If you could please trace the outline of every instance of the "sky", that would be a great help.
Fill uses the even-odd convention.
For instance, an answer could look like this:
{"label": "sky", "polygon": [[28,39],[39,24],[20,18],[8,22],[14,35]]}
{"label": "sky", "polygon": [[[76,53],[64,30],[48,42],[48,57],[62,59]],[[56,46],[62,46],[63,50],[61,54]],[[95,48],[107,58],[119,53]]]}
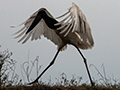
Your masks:
{"label": "sky", "polygon": [[[38,55],[39,57],[39,64],[42,65],[42,66],[39,73],[48,65],[54,56],[57,51],[57,46],[53,44],[50,40],[48,40],[44,37],[42,37],[42,39],[34,41],[30,41],[30,40],[26,43],[25,44],[17,43],[18,39],[14,39],[14,38],[16,36],[12,35],[22,27],[13,28],[9,27],[11,26],[20,24],[30,17],[29,16],[33,14],[34,12],[43,7],[48,9],[49,12],[55,17],[56,17],[64,13],[72,6],[72,2],[76,3],[85,15],[91,28],[95,44],[93,48],[88,50],[81,50],[84,55],[87,59],[88,64],[91,74],[94,79],[98,80],[100,77],[94,67],[90,67],[91,64],[95,65],[99,71],[103,74],[103,70],[102,65],[104,64],[107,77],[113,77],[119,80],[120,82],[120,74],[119,70],[120,66],[120,41],[119,37],[120,31],[120,20],[119,22],[120,16],[120,0],[1,0],[0,7],[0,45],[2,46],[0,50],[4,50],[8,49],[9,51],[13,52],[12,58],[17,61],[16,70],[16,71],[19,75],[21,79],[22,78],[21,71],[21,64],[28,60],[32,61],[35,60]],[[55,77],[56,78],[60,76],[60,74],[64,72],[67,76],[69,80],[73,75],[83,77],[83,82],[89,80],[85,67],[83,60],[77,51],[73,46],[69,45],[68,44],[67,50],[60,52],[60,53],[54,65],[41,77],[43,81],[47,81],[51,76],[52,81],[56,81]],[[31,75],[32,80],[36,79],[36,75],[34,71]]]}

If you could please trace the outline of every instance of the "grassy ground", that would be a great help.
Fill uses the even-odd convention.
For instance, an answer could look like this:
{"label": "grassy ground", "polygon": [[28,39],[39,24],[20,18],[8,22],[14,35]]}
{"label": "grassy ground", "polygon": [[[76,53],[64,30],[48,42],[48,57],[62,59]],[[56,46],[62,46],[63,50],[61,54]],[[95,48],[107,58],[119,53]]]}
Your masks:
{"label": "grassy ground", "polygon": [[92,87],[89,85],[83,84],[79,86],[66,86],[68,87],[61,86],[52,85],[54,86],[47,85],[44,85],[38,84],[40,85],[25,86],[9,86],[0,88],[0,90],[120,90],[120,88],[116,88],[115,86],[109,87],[101,86],[95,85],[97,86]]}
{"label": "grassy ground", "polygon": [[[15,67],[16,61],[10,58],[12,54],[12,53],[7,50],[3,51],[5,52],[0,52],[0,90],[120,90],[120,80],[113,77],[112,78],[108,77],[106,77],[106,74],[104,65],[102,65],[103,67],[103,74],[93,65],[92,65],[96,70],[98,74],[100,77],[101,78],[97,80],[93,79],[93,82],[96,84],[94,85],[96,86],[92,87],[86,82],[85,84],[81,84],[83,83],[81,82],[83,78],[78,76],[79,77],[75,77],[75,75],[72,75],[72,78],[70,80],[68,79],[66,74],[65,73],[59,74],[61,75],[56,78],[54,79],[56,79],[56,83],[52,83],[51,80],[52,82],[51,77],[48,82],[49,83],[40,81],[39,84],[35,84],[30,86],[26,85],[25,80],[23,83],[22,79],[18,79],[19,75],[15,73]],[[28,83],[30,79],[31,81],[30,76],[29,78],[31,72],[27,72],[30,71],[32,71],[32,69],[29,70],[29,68],[35,66],[33,63],[32,64],[33,66],[28,66],[25,68],[24,65],[25,64],[30,62],[24,62],[23,65],[24,76],[24,78],[25,76]],[[34,62],[35,65],[35,63],[36,60],[37,64],[38,66],[38,56],[33,62]],[[39,67],[41,67],[40,65]],[[38,70],[37,71],[38,73]]]}

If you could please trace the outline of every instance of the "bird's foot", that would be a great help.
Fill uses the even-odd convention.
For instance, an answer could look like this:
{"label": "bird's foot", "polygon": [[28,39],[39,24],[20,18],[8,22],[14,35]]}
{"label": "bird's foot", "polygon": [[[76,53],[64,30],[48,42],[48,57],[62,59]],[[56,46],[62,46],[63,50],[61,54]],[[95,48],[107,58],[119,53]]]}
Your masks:
{"label": "bird's foot", "polygon": [[36,84],[38,83],[38,80],[37,79],[35,80],[34,81],[27,84],[27,85]]}

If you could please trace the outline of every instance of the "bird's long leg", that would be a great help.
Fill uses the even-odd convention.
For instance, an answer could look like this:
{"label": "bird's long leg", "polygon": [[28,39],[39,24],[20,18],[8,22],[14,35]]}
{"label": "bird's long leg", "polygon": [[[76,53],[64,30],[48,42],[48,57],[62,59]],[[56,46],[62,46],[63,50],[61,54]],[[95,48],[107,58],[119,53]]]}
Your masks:
{"label": "bird's long leg", "polygon": [[28,85],[33,84],[37,82],[38,82],[38,80],[48,69],[48,68],[54,64],[55,60],[61,49],[62,48],[59,48],[53,59],[50,63],[44,70],[33,82],[29,83],[28,84]]}
{"label": "bird's long leg", "polygon": [[78,48],[75,46],[82,57],[84,61],[88,75],[92,86],[94,86],[94,84],[91,77],[88,67],[86,59],[79,49],[80,48]]}

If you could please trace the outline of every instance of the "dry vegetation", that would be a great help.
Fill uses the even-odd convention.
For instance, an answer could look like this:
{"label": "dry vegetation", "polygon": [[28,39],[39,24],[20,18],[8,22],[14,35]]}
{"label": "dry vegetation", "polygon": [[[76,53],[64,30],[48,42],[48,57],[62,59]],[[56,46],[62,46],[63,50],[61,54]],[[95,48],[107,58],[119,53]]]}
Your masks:
{"label": "dry vegetation", "polygon": [[114,88],[109,87],[97,86],[92,87],[87,85],[75,86],[66,86],[68,87],[60,86],[56,86],[42,85],[35,85],[31,86],[16,86],[4,87],[0,89],[1,90],[120,90],[120,89]]}
{"label": "dry vegetation", "polygon": [[[12,53],[7,50],[0,52],[0,90],[120,90],[120,81],[116,79],[112,78],[107,78],[106,75],[105,69],[103,64],[103,74],[101,74],[97,68],[93,65],[90,66],[93,66],[95,68],[98,73],[100,77],[100,79],[98,80],[94,80],[95,84],[95,86],[93,87],[86,83],[81,83],[82,79],[82,77],[75,77],[75,75],[72,76],[71,80],[69,80],[67,79],[67,75],[64,73],[63,73],[58,77],[56,77],[56,81],[57,80],[55,84],[53,83],[51,83],[51,78],[48,82],[48,83],[40,81],[38,84],[30,85],[23,84],[23,83],[22,79],[19,79],[19,74],[18,76],[15,72],[15,65],[17,62],[15,60],[11,59]],[[33,66],[37,67],[36,68],[36,71],[37,75],[39,71],[41,67],[40,65],[39,67],[38,60],[39,59],[38,57],[32,62],[31,60],[31,66],[29,66],[29,65],[25,67],[23,66],[28,64],[26,63],[30,63],[28,61],[24,62],[22,66],[23,67],[22,70],[23,71],[22,73],[25,79],[25,76],[28,83],[31,80],[30,77],[29,77],[32,72]]]}
{"label": "dry vegetation", "polygon": [[58,86],[59,85],[52,85],[54,86],[42,84],[38,84],[36,85],[28,86],[24,85],[18,86],[20,85],[16,86],[11,86],[1,87],[0,90],[120,90],[120,86],[118,89],[116,86],[112,86],[108,87],[100,85],[96,85],[93,87],[92,87],[89,85],[84,84],[76,86],[66,86],[66,87],[62,85]]}

